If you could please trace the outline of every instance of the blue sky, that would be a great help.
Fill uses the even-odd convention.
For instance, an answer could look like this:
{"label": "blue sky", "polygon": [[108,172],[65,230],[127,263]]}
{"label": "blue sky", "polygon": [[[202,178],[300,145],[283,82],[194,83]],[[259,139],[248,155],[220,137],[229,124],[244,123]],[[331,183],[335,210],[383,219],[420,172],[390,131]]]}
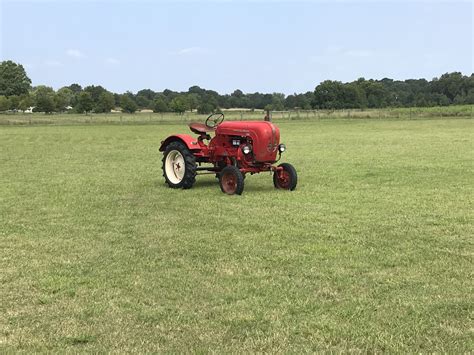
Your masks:
{"label": "blue sky", "polygon": [[471,1],[457,2],[421,1],[417,2],[357,1],[144,1],[82,1],[0,0],[0,60],[10,59],[23,64],[34,85],[44,84],[56,88],[73,83],[101,85],[115,92],[136,91],[146,87],[159,92],[166,88],[185,92],[192,84],[227,94],[238,88],[245,92],[282,92],[287,94],[312,90],[320,82],[327,79],[351,81],[361,77],[379,79],[386,77],[398,79],[419,78],[432,78],[446,72],[459,71],[469,75],[473,72],[473,5]]}

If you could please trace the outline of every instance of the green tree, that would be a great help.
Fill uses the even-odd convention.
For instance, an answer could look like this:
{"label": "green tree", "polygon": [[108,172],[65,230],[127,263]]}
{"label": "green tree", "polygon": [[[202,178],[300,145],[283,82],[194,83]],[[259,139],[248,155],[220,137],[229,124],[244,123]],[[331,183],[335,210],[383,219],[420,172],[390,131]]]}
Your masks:
{"label": "green tree", "polygon": [[460,72],[454,72],[452,73],[445,73],[438,79],[433,79],[431,86],[435,92],[440,93],[446,95],[452,103],[457,96],[462,94],[466,91],[464,82],[467,82],[468,78],[463,76]]}
{"label": "green tree", "polygon": [[76,111],[80,113],[87,113],[91,111],[93,107],[93,102],[92,98],[91,93],[86,91],[82,91],[82,93],[81,91],[77,97],[76,110]]}
{"label": "green tree", "polygon": [[55,94],[54,90],[50,87],[44,86],[39,86],[34,89],[33,94],[35,105],[34,111],[37,112],[52,113],[55,109]]}
{"label": "green tree", "polygon": [[83,91],[85,92],[89,92],[91,96],[93,104],[92,105],[94,110],[98,105],[99,103],[99,98],[102,93],[107,92],[107,90],[101,86],[99,85],[97,86],[91,85],[86,87],[85,87]]}
{"label": "green tree", "polygon": [[68,88],[75,94],[81,93],[82,89],[81,85],[80,85],[76,83],[74,83],[67,87]]}
{"label": "green tree", "polygon": [[6,96],[2,95],[1,97],[0,95],[0,112],[6,111],[10,109],[10,104],[9,100]]}
{"label": "green tree", "polygon": [[27,75],[22,65],[14,63],[13,61],[9,60],[0,62],[0,95],[8,96],[17,95],[27,94],[31,86],[31,80]]}
{"label": "green tree", "polygon": [[34,106],[34,102],[33,97],[28,94],[24,95],[23,94],[19,103],[19,109],[23,111],[25,111],[31,107]]}
{"label": "green tree", "polygon": [[168,104],[166,102],[162,97],[159,97],[155,99],[153,105],[153,111],[156,112],[168,112],[169,110]]}
{"label": "green tree", "polygon": [[124,94],[123,96],[122,94],[121,100],[120,102],[122,111],[128,113],[133,113],[137,110],[138,106],[137,105],[129,95],[130,94]]}
{"label": "green tree", "polygon": [[272,104],[269,104],[265,105],[263,109],[265,110],[263,111],[273,111],[273,106]]}
{"label": "green tree", "polygon": [[273,110],[277,111],[281,111],[284,110],[285,96],[283,93],[273,93],[272,96],[272,103],[271,103]]}
{"label": "green tree", "polygon": [[195,85],[196,86],[193,86],[188,89],[188,93],[194,93],[200,96],[205,93],[205,90],[201,88],[200,87]]}
{"label": "green tree", "polygon": [[64,99],[66,103],[66,106],[72,105],[72,104],[75,94],[70,88],[66,87],[61,87],[57,92],[57,94],[61,95]]}
{"label": "green tree", "polygon": [[153,106],[153,101],[155,98],[156,94],[153,90],[149,89],[143,89],[139,91],[138,91],[135,97],[135,100],[138,106],[142,108],[152,108]]}
{"label": "green tree", "polygon": [[9,97],[10,105],[10,109],[13,110],[17,110],[19,109],[19,105],[20,103],[21,97],[17,95],[14,95]]}
{"label": "green tree", "polygon": [[198,94],[194,93],[191,93],[187,95],[187,100],[188,106],[191,111],[191,112],[199,106],[200,102],[200,97]]}
{"label": "green tree", "polygon": [[57,91],[55,96],[54,99],[56,110],[60,112],[65,111],[67,107],[71,105],[74,97],[74,94],[71,89],[67,88],[68,87],[63,87]]}
{"label": "green tree", "polygon": [[324,81],[316,87],[314,93],[315,103],[318,108],[329,109],[335,109],[342,108],[343,105],[341,101],[343,86],[342,82],[336,81],[327,80]]}
{"label": "green tree", "polygon": [[357,82],[352,82],[344,84],[341,92],[341,96],[340,100],[342,101],[342,108],[363,108],[367,107],[367,101],[364,89],[357,84]]}
{"label": "green tree", "polygon": [[136,96],[135,99],[135,101],[138,107],[144,109],[142,108],[147,108],[151,107],[151,101],[144,96]]}
{"label": "green tree", "polygon": [[98,102],[94,109],[95,112],[108,113],[115,107],[115,102],[114,95],[111,93],[107,91],[103,92],[99,95],[99,97]]}
{"label": "green tree", "polygon": [[208,102],[203,102],[198,106],[197,111],[200,114],[209,114],[215,111],[216,109],[216,107],[212,104]]}
{"label": "green tree", "polygon": [[183,113],[188,109],[187,102],[184,97],[180,96],[176,96],[178,97],[173,98],[170,104],[171,111],[181,114]]}

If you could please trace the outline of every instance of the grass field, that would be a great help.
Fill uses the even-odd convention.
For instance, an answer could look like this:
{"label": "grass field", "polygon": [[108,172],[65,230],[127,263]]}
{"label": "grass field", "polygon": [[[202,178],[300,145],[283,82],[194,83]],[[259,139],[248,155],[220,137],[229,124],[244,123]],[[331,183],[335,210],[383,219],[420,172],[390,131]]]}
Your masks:
{"label": "grass field", "polygon": [[465,352],[474,351],[473,335],[473,120],[464,119],[406,120],[332,120],[279,122],[283,141],[289,147],[283,159],[296,165],[300,182],[295,192],[275,191],[269,174],[247,177],[243,196],[222,195],[214,176],[201,176],[192,190],[173,190],[166,187],[161,174],[159,143],[169,133],[188,131],[184,125],[0,126],[0,351],[63,351],[280,352],[338,351],[373,352]]}

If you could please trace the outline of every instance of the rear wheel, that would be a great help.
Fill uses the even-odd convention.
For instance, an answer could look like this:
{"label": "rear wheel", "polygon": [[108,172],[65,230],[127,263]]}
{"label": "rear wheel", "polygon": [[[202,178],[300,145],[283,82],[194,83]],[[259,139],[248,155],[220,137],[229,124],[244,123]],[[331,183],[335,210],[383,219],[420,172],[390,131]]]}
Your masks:
{"label": "rear wheel", "polygon": [[282,169],[274,172],[273,177],[274,187],[281,189],[289,190],[291,191],[295,189],[297,184],[297,175],[296,170],[291,164],[287,163],[283,163],[279,165]]}
{"label": "rear wheel", "polygon": [[172,188],[182,188],[187,189],[192,187],[195,181],[196,171],[196,163],[194,155],[191,152],[183,143],[175,141],[169,144],[168,145],[165,150],[162,162],[163,175],[168,186]]}
{"label": "rear wheel", "polygon": [[244,187],[244,176],[236,166],[231,165],[224,168],[221,172],[219,176],[219,180],[221,189],[224,193],[231,195],[235,194],[240,195],[242,194]]}

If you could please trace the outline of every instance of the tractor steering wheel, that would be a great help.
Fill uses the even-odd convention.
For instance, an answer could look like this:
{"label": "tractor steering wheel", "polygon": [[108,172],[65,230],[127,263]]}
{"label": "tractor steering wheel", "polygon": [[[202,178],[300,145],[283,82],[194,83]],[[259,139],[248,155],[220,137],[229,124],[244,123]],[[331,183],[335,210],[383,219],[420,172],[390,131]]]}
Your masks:
{"label": "tractor steering wheel", "polygon": [[219,124],[223,122],[224,118],[224,114],[222,113],[214,113],[210,115],[209,115],[206,120],[205,123],[206,126],[210,128],[214,128],[218,126]]}

